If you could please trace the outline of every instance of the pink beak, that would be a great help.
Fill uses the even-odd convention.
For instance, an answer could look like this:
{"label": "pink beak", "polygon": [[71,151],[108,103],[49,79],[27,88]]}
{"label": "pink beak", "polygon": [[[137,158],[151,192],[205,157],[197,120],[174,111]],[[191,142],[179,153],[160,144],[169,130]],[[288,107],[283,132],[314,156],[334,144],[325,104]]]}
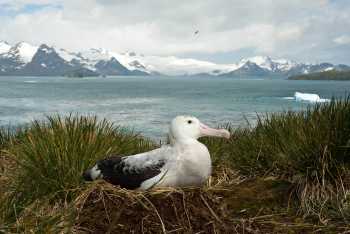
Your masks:
{"label": "pink beak", "polygon": [[200,132],[201,136],[208,136],[221,137],[229,139],[230,137],[230,132],[225,129],[217,129],[211,128],[207,126],[204,124],[200,123]]}

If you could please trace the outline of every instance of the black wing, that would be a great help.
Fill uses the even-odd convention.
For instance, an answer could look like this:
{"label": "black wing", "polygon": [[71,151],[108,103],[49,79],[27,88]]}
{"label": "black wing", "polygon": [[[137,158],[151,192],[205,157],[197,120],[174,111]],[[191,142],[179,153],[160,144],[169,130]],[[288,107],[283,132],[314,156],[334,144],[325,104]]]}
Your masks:
{"label": "black wing", "polygon": [[103,176],[103,179],[110,183],[115,185],[119,185],[123,188],[130,189],[134,189],[139,188],[142,183],[143,182],[161,173],[161,169],[165,163],[163,159],[157,162],[158,163],[147,167],[140,168],[136,168],[126,164],[122,157],[116,156],[112,156],[98,162],[98,168]]}

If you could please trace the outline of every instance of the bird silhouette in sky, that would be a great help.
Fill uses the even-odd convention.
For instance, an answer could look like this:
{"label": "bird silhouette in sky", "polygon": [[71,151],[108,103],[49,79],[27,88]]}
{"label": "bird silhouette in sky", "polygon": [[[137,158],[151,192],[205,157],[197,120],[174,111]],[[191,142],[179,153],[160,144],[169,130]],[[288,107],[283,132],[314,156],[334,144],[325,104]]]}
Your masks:
{"label": "bird silhouette in sky", "polygon": [[196,30],[194,33],[194,35],[197,35],[199,32],[199,30]]}

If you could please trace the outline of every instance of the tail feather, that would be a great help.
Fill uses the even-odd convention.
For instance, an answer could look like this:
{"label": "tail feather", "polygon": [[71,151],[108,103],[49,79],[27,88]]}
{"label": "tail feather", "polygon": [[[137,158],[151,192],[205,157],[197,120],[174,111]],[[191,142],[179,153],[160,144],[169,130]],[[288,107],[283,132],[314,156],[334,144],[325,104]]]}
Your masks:
{"label": "tail feather", "polygon": [[101,174],[102,176],[100,169],[99,171],[98,165],[96,165],[90,169],[86,170],[83,174],[83,176],[84,180],[88,181],[92,181],[97,179],[101,177]]}

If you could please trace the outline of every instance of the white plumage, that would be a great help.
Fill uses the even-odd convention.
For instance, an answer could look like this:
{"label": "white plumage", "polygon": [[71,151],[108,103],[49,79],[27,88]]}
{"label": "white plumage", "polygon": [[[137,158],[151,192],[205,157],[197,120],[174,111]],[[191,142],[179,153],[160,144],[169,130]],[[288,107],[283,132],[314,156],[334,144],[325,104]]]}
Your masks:
{"label": "white plumage", "polygon": [[230,133],[224,129],[213,129],[201,123],[197,118],[189,116],[178,116],[171,121],[169,133],[170,144],[148,152],[124,157],[110,157],[100,161],[91,169],[84,173],[85,180],[94,180],[99,178],[103,178],[113,184],[130,189],[139,189],[146,190],[155,187],[162,187],[166,186],[177,187],[200,185],[205,182],[211,173],[211,160],[209,152],[206,146],[197,140],[201,136],[212,136],[230,138]]}

